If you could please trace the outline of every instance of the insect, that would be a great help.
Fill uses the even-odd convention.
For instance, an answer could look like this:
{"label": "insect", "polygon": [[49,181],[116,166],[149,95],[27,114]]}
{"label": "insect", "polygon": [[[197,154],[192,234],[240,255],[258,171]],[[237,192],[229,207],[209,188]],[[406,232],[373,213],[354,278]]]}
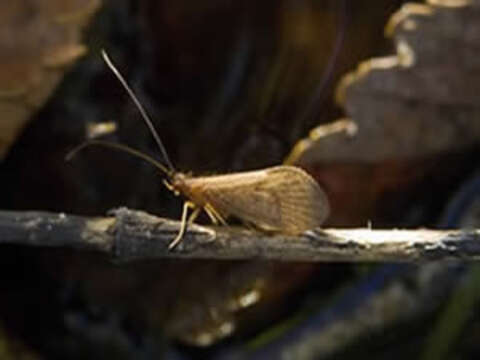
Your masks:
{"label": "insect", "polygon": [[[264,231],[295,235],[320,226],[329,214],[329,205],[327,197],[316,181],[302,169],[294,166],[281,165],[260,170],[221,175],[198,177],[192,177],[175,170],[162,142],[145,110],[126,81],[111,61],[105,51],[102,52],[103,59],[125,89],[135,104],[152,134],[165,160],[164,164],[139,151],[120,144],[97,140],[88,140],[72,150],[66,157],[69,161],[77,152],[90,145],[104,146],[127,152],[154,165],[166,176],[163,184],[177,195],[183,195],[187,200],[184,204],[181,219],[181,224],[178,234],[169,245],[169,249],[174,248],[182,239],[188,225],[194,222],[203,209],[213,223],[226,225],[226,217],[233,216]],[[192,212],[188,215],[190,208]]]}

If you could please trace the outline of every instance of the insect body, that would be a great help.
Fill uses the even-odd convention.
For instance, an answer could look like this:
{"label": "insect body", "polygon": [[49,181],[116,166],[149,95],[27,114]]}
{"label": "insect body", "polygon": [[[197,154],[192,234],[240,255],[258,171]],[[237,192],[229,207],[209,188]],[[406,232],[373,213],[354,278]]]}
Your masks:
{"label": "insect body", "polygon": [[314,179],[303,170],[293,166],[277,166],[261,170],[214,176],[189,178],[180,173],[173,177],[172,188],[187,197],[195,206],[204,208],[211,218],[221,222],[227,217],[232,215],[246,222],[251,223],[262,230],[280,232],[287,234],[297,234],[321,225],[330,211],[326,196]]}
{"label": "insect body", "polygon": [[[329,207],[327,197],[316,181],[303,170],[294,166],[277,166],[261,170],[214,176],[198,177],[190,177],[175,170],[165,150],[161,141],[145,111],[126,82],[103,51],[103,56],[106,62],[125,88],[139,109],[147,125],[150,129],[166,160],[167,166],[136,150],[120,144],[96,140],[88,141],[82,144],[70,152],[67,156],[68,160],[87,145],[101,145],[124,151],[148,161],[166,175],[165,185],[177,195],[182,195],[189,200],[184,203],[179,233],[169,246],[170,249],[177,245],[183,237],[186,227],[195,220],[203,209],[215,224],[226,224],[225,218],[233,216],[264,231],[278,232],[290,235],[298,234],[321,225],[329,214]],[[189,208],[193,209],[192,214],[187,218]]]}

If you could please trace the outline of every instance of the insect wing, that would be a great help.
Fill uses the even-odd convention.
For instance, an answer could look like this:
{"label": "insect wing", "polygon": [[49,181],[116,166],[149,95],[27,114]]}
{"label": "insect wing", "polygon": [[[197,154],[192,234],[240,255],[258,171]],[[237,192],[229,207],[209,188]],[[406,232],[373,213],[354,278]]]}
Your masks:
{"label": "insect wing", "polygon": [[329,208],[327,197],[313,178],[301,169],[291,166],[279,166],[258,171],[213,177],[204,186],[203,193],[207,201],[220,213],[224,215],[233,215],[244,221],[251,223],[264,230],[282,232],[288,234],[296,234],[320,226],[328,216]]}

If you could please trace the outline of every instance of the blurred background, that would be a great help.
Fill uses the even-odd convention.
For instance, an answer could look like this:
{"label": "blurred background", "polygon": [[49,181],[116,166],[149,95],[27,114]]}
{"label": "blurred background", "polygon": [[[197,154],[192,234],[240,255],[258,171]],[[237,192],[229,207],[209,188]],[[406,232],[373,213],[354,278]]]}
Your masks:
{"label": "blurred background", "polygon": [[[63,159],[69,150],[91,136],[129,145],[161,160],[161,155],[135,107],[99,55],[104,47],[150,114],[177,170],[200,175],[257,169],[286,162],[301,166],[314,176],[329,196],[332,212],[325,226],[390,228],[401,227],[479,227],[478,164],[480,65],[480,1],[433,0],[414,3],[397,0],[331,0],[231,1],[21,0],[0,3],[0,126],[1,208],[7,210],[40,210],[102,216],[113,207],[126,206],[177,219],[183,203],[163,187],[161,175],[151,165],[105,148],[89,148],[68,163]],[[165,260],[116,265],[101,256],[71,250],[30,248],[3,244],[0,253],[0,359],[235,359],[455,359],[472,358],[480,352],[479,269],[477,264],[444,263],[410,264],[318,264],[247,261]],[[340,119],[357,124],[355,136],[343,132],[324,135],[326,125]]]}

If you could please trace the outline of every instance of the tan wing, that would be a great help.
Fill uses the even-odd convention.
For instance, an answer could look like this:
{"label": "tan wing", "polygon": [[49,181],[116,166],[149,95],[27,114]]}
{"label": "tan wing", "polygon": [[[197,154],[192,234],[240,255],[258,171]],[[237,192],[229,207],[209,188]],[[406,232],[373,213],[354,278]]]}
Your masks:
{"label": "tan wing", "polygon": [[291,166],[279,166],[262,170],[235,174],[192,179],[197,192],[201,193],[205,201],[210,204],[220,213],[224,216],[233,215],[244,221],[251,223],[262,229],[270,231],[277,231],[288,234],[297,234],[310,229],[316,228],[322,224],[328,215],[329,207],[327,198],[316,181],[304,171],[299,168]]}

